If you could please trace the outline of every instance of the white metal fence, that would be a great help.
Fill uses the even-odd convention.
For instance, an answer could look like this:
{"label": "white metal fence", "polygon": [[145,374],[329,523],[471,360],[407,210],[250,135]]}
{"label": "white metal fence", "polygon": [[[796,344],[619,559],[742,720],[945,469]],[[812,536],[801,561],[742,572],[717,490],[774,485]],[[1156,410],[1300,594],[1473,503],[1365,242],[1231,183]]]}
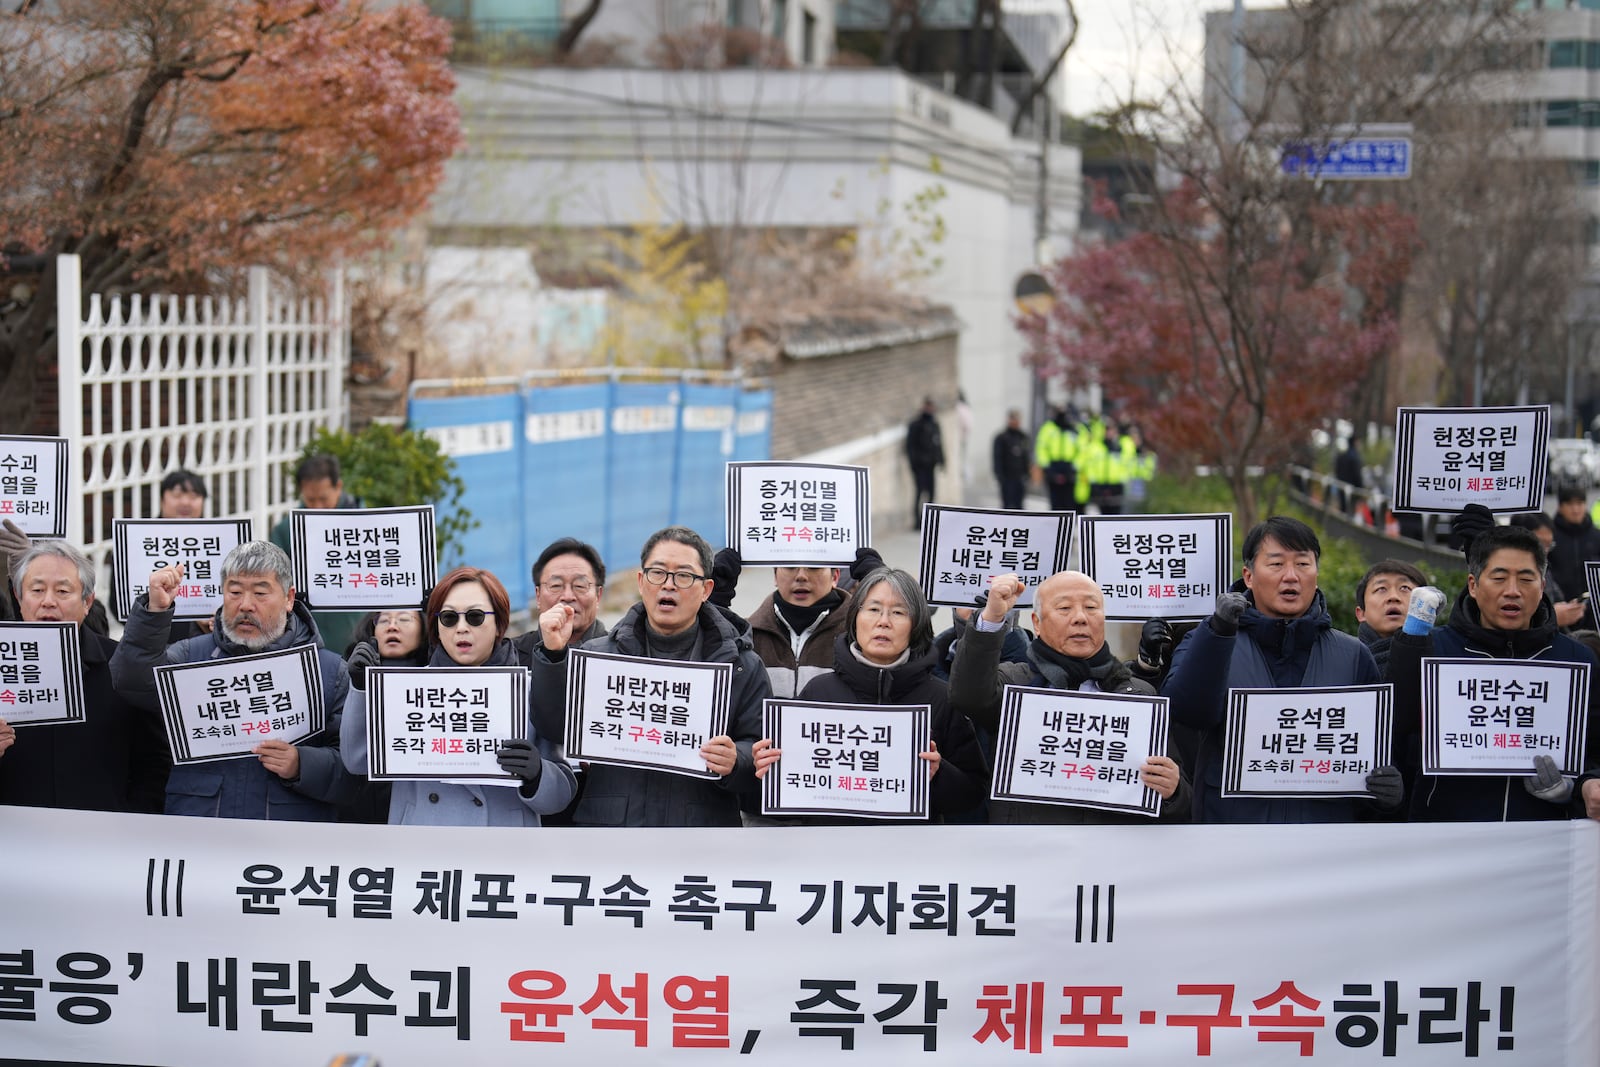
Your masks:
{"label": "white metal fence", "polygon": [[295,490],[283,472],[317,428],[341,426],[344,418],[343,379],[347,331],[341,275],[336,274],[327,299],[293,299],[275,290],[266,268],[251,268],[246,298],[89,295],[85,310],[78,256],[58,257],[59,433],[69,441],[70,483],[82,487],[69,501],[68,531],[104,574],[116,518],[153,518],[159,513],[159,482],[166,472],[181,466],[203,474],[209,489],[208,516],[252,518],[257,539],[295,504]]}

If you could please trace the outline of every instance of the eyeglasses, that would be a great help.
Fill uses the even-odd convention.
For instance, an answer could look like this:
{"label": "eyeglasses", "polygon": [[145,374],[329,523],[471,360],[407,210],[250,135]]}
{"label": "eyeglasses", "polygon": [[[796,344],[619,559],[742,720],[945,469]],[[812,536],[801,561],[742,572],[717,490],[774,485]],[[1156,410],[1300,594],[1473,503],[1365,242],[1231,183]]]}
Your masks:
{"label": "eyeglasses", "polygon": [[446,628],[454,628],[463,617],[469,626],[476,627],[483,625],[486,619],[494,614],[494,612],[475,608],[462,613],[452,609],[441,610],[436,616],[439,623]]}
{"label": "eyeglasses", "polygon": [[546,581],[540,584],[539,588],[552,595],[558,596],[563,594],[570,588],[575,595],[582,596],[590,592],[596,585],[593,581],[586,579],[576,579],[570,582],[559,580]]}
{"label": "eyeglasses", "polygon": [[400,625],[419,618],[415,612],[404,611],[400,612],[389,612],[378,614],[375,619],[375,628],[380,628],[392,625]]}
{"label": "eyeglasses", "polygon": [[687,589],[696,582],[706,580],[707,576],[688,571],[669,571],[662,568],[645,568],[642,572],[647,582],[655,586],[664,586],[670,576],[674,585],[680,589]]}

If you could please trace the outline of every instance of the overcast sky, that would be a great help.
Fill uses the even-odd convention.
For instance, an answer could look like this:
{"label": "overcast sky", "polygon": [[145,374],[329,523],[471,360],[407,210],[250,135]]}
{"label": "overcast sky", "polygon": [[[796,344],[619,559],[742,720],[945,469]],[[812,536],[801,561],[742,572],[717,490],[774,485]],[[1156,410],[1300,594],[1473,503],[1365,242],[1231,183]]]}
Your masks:
{"label": "overcast sky", "polygon": [[1127,98],[1132,83],[1142,95],[1157,92],[1174,74],[1174,56],[1190,70],[1198,69],[1202,45],[1203,16],[1206,11],[1231,9],[1231,0],[1074,0],[1081,25],[1077,41],[1066,59],[1070,114],[1082,117]]}

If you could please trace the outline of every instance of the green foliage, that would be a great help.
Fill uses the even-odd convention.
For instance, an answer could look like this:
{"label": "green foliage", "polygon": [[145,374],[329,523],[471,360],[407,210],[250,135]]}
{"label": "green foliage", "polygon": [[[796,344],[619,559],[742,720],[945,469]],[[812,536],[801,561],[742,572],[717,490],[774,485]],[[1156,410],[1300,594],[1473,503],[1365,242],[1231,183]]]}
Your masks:
{"label": "green foliage", "polygon": [[[455,461],[441,452],[437,443],[423,432],[375,422],[360,432],[319,430],[303,449],[300,460],[315,454],[332,454],[339,459],[345,491],[359,499],[365,507],[413,506],[426,503],[434,504],[437,544],[441,565],[461,552],[463,536],[480,524],[460,502],[466,486],[455,473]],[[292,480],[295,464],[286,472]]]}

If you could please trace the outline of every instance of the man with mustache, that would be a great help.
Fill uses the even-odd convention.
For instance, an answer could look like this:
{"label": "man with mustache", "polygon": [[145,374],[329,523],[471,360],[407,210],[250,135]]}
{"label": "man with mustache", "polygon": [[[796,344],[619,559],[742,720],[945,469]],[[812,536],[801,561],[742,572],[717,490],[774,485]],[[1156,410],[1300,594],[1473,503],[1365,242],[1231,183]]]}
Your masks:
{"label": "man with mustache", "polygon": [[119,692],[151,712],[160,712],[154,674],[156,665],[194,663],[286,649],[309,643],[317,645],[326,717],[324,731],[295,745],[279,740],[264,740],[253,749],[256,759],[242,758],[173,767],[167,783],[165,813],[181,815],[303,821],[335,821],[335,806],[354,800],[360,780],[344,770],[338,751],[339,727],[350,680],[342,658],[325,648],[309,609],[296,600],[289,557],[269,542],[254,541],[241,544],[229,553],[222,565],[223,604],[215,616],[213,631],[169,646],[166,641],[175,594],[183,580],[181,567],[162,568],[150,576],[147,593],[136,600],[110,670]]}

